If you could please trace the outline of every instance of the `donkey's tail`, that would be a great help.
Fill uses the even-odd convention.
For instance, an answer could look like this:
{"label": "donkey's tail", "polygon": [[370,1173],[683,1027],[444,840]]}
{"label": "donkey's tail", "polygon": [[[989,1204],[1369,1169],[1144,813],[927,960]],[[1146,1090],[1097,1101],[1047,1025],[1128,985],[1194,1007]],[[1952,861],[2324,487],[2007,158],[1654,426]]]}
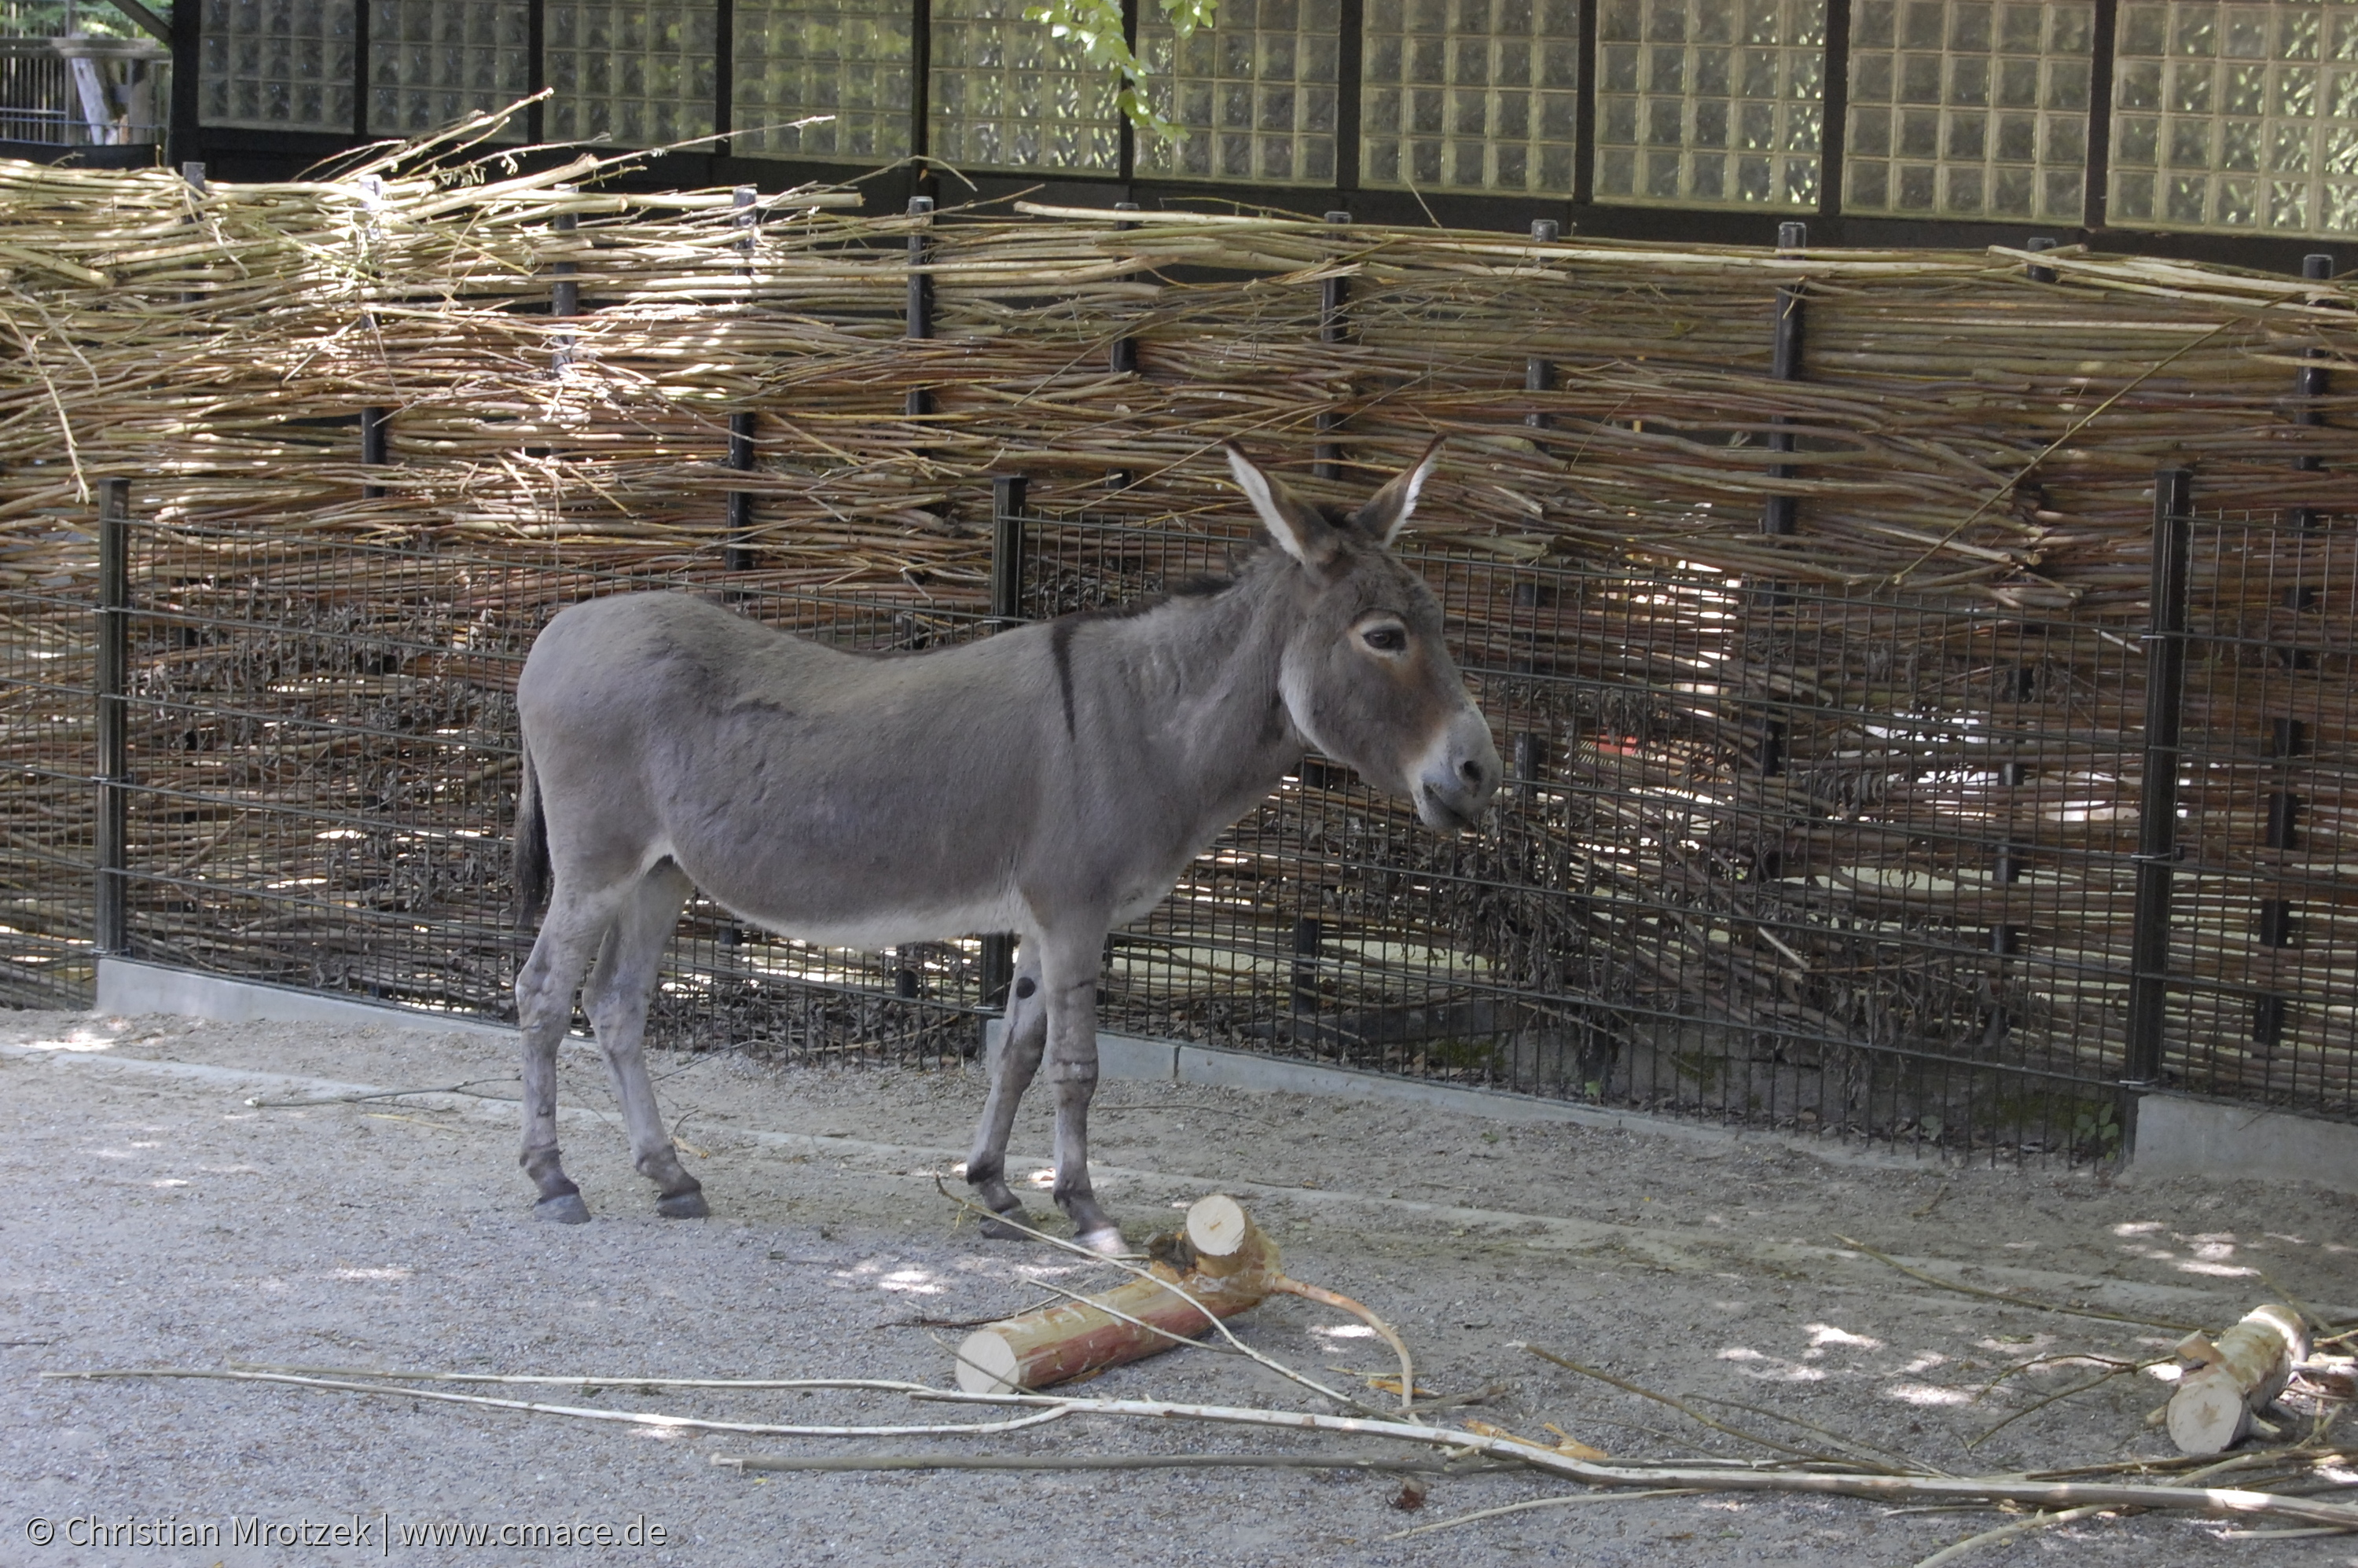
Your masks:
{"label": "donkey's tail", "polygon": [[514,871],[518,895],[515,922],[520,929],[528,924],[547,898],[552,870],[541,796],[528,743],[522,748],[522,765],[514,831]]}

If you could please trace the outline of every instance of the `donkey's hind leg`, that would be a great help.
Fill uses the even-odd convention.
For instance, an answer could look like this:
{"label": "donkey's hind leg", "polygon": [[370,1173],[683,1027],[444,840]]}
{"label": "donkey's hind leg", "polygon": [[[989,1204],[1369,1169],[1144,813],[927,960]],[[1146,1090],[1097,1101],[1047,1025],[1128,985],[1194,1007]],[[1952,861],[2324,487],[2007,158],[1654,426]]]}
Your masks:
{"label": "donkey's hind leg", "polygon": [[540,1191],[535,1212],[540,1217],[566,1224],[585,1223],[590,1217],[578,1187],[562,1171],[555,1119],[557,1050],[569,1025],[575,992],[628,884],[611,886],[584,896],[560,879],[529,957],[519,972],[514,988],[522,1041],[524,1131],[520,1163]]}
{"label": "donkey's hind leg", "polygon": [[[1005,1182],[1004,1157],[1018,1104],[1041,1065],[1047,1036],[1046,1000],[1039,992],[1040,968],[1034,943],[1026,941],[1020,950],[1019,966],[1009,991],[1000,1048],[989,1097],[967,1167],[967,1179],[985,1206],[999,1215],[1021,1215],[1023,1205]],[[985,1236],[1001,1239],[1018,1238],[1024,1233],[990,1220],[980,1227]]]}
{"label": "donkey's hind leg", "polygon": [[658,1184],[657,1210],[667,1218],[698,1218],[709,1213],[699,1182],[682,1168],[673,1141],[665,1132],[646,1069],[643,1048],[645,1020],[664,950],[676,926],[690,883],[676,864],[666,859],[638,880],[610,926],[585,993],[585,1006],[608,1064],[616,1096],[622,1108],[636,1169]]}

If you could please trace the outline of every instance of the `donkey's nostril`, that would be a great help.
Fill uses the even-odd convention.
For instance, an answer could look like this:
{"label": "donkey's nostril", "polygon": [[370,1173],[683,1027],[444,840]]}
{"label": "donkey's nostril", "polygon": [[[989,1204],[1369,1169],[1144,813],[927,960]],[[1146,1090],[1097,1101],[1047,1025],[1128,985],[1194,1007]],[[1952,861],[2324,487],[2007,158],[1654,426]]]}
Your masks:
{"label": "donkey's nostril", "polygon": [[1478,787],[1485,782],[1485,769],[1478,760],[1469,759],[1461,763],[1460,772],[1469,784]]}

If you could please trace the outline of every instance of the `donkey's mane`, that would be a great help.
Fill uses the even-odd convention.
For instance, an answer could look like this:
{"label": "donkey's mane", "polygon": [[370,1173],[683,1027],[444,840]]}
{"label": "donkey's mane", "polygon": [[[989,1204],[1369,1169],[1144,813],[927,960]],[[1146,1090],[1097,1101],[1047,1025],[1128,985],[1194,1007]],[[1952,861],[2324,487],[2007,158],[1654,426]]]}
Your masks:
{"label": "donkey's mane", "polygon": [[[1228,571],[1198,573],[1166,585],[1163,590],[1116,604],[1102,605],[1072,611],[1055,619],[1058,622],[1082,623],[1091,622],[1125,620],[1145,615],[1174,601],[1215,598],[1236,587],[1254,566],[1266,557],[1274,546],[1266,534],[1257,533],[1251,538],[1238,542],[1232,550]],[[1341,531],[1365,534],[1358,524],[1357,509],[1321,502],[1315,508],[1328,524]]]}
{"label": "donkey's mane", "polygon": [[1264,535],[1241,544],[1232,556],[1228,572],[1201,572],[1166,584],[1163,591],[1120,602],[1069,611],[1055,620],[1059,624],[1131,619],[1145,615],[1175,601],[1196,600],[1218,597],[1238,586],[1253,565],[1265,557],[1271,545]]}

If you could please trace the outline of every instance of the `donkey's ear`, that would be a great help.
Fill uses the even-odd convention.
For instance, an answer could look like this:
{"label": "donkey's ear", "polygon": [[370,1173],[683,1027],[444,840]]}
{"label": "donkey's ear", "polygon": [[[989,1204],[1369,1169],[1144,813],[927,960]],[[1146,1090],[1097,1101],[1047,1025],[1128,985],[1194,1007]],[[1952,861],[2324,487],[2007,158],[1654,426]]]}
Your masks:
{"label": "donkey's ear", "polygon": [[1360,528],[1389,546],[1409,521],[1424,484],[1438,461],[1446,436],[1436,437],[1415,464],[1389,481],[1355,514],[1354,521]]}
{"label": "donkey's ear", "polygon": [[1323,566],[1336,556],[1339,542],[1335,530],[1316,511],[1293,496],[1279,480],[1258,468],[1232,443],[1223,446],[1236,481],[1279,546],[1298,561],[1309,566]]}

